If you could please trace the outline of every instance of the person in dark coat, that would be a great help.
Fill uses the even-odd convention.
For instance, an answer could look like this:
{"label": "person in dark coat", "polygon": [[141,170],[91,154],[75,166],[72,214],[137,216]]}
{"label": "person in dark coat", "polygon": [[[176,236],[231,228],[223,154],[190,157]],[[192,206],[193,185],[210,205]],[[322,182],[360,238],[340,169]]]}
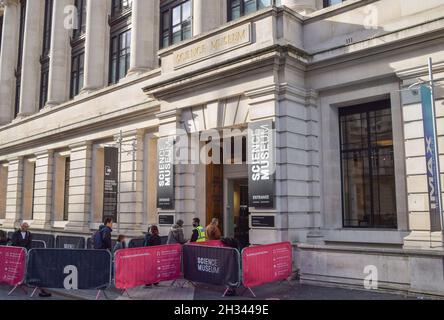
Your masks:
{"label": "person in dark coat", "polygon": [[113,249],[113,253],[115,253],[119,250],[125,249],[127,248],[126,241],[125,242],[126,237],[123,235],[119,235],[117,239],[117,241]]}
{"label": "person in dark coat", "polygon": [[[155,246],[159,246],[163,243],[161,243],[161,239],[159,234],[159,230],[157,226],[155,225],[154,225],[149,228],[148,233],[145,238],[144,245],[145,246],[150,247]],[[146,284],[145,287],[147,288],[151,288],[152,285],[150,284]],[[160,284],[158,283],[154,283],[155,286],[157,286]]]}
{"label": "person in dark coat", "polygon": [[102,236],[102,249],[112,251],[113,247],[112,246],[112,235],[113,229],[112,231],[113,223],[113,219],[111,218],[106,218],[104,222],[104,226],[101,230]]}
{"label": "person in dark coat", "polygon": [[2,230],[0,230],[0,246],[7,246],[10,240],[9,239],[6,232]]}
{"label": "person in dark coat", "polygon": [[[25,248],[28,251],[32,249],[32,233],[28,230],[30,226],[26,222],[21,225],[20,229],[15,232],[12,236],[12,246]],[[40,289],[40,291],[39,296],[43,298],[48,298],[52,296],[51,294],[43,289]]]}
{"label": "person in dark coat", "polygon": [[28,223],[23,223],[21,226],[17,231],[13,233],[12,238],[12,246],[25,248],[27,251],[31,250],[32,246],[32,236],[31,232],[28,231],[29,227]]}

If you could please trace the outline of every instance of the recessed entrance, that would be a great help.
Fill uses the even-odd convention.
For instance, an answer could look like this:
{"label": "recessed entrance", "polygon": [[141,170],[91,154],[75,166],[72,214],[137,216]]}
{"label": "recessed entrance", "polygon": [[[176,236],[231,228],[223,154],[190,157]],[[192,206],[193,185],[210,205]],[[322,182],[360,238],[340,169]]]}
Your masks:
{"label": "recessed entrance", "polygon": [[226,187],[225,226],[225,235],[229,237],[233,237],[238,240],[241,247],[249,246],[249,218],[248,193],[248,179],[243,178],[241,179],[226,179]]}

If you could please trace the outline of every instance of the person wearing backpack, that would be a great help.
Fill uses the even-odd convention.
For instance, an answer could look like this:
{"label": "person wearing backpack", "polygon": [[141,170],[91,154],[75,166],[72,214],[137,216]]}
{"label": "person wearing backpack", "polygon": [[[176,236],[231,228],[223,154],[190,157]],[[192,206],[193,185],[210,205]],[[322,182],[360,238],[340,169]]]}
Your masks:
{"label": "person wearing backpack", "polygon": [[187,241],[184,237],[183,227],[184,221],[182,220],[178,220],[171,228],[169,232],[168,237],[167,244],[185,244]]}
{"label": "person wearing backpack", "polygon": [[112,251],[112,243],[111,238],[113,222],[112,218],[106,218],[104,222],[104,225],[100,226],[98,231],[94,234],[93,240],[94,244],[94,249],[99,250],[107,250]]}

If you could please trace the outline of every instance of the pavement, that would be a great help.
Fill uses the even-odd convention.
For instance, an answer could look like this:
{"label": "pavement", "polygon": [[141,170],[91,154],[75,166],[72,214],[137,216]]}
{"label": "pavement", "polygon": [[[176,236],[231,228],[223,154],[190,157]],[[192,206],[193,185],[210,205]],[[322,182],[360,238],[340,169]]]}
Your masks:
{"label": "pavement", "polygon": [[[260,300],[418,300],[431,299],[429,297],[410,295],[409,296],[386,292],[333,287],[326,287],[302,284],[296,281],[289,283],[275,283],[254,288],[255,299],[251,292],[243,288],[237,290],[238,296],[221,298],[225,288],[201,284],[192,284],[183,280],[179,280],[173,284],[172,282],[163,283],[156,287],[147,288],[143,287],[139,287],[131,289],[126,292],[121,291],[114,288],[110,288],[100,295],[100,300],[178,300],[182,301],[201,300]],[[33,290],[28,287],[27,294],[19,288],[10,296],[7,295],[10,287],[0,286],[0,300],[95,300],[97,295],[97,291],[85,290],[72,291],[60,290],[49,290],[54,295],[50,298],[40,298],[37,293],[33,298],[29,297]]]}

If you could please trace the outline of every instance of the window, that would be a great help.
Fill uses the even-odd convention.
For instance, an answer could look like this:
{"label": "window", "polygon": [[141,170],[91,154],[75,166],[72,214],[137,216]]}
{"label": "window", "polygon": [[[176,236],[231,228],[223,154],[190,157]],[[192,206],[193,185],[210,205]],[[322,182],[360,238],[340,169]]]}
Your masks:
{"label": "window", "polygon": [[15,77],[16,75],[15,97],[14,112],[14,117],[16,118],[20,111],[20,99],[21,81],[21,77],[23,54],[24,31],[25,27],[26,9],[26,0],[21,0],[20,5],[19,38],[19,42],[17,62],[16,72]]}
{"label": "window", "polygon": [[132,7],[132,0],[112,0],[112,17],[117,17],[121,15],[124,15],[126,12],[131,11]]}
{"label": "window", "polygon": [[70,88],[70,98],[73,99],[77,95],[78,95],[83,87],[84,77],[85,44],[86,20],[86,0],[76,0],[75,4],[77,9],[78,28],[73,31],[73,37],[71,41],[71,46],[72,50],[71,57],[71,65]]}
{"label": "window", "polygon": [[228,0],[228,20],[230,21],[235,20],[242,16],[255,12],[264,8],[272,5],[272,0]]}
{"label": "window", "polygon": [[190,0],[184,1],[173,1],[161,7],[161,35],[160,44],[161,48],[165,48],[171,45],[175,44],[192,37],[192,9]]}
{"label": "window", "polygon": [[340,120],[342,182],[343,200],[343,221],[344,227],[378,228],[397,228],[394,157],[393,141],[390,100],[386,100],[354,107],[341,109],[339,114]]}
{"label": "window", "polygon": [[86,1],[88,0],[75,0],[75,6],[77,10],[77,21],[76,25],[77,27],[73,32],[73,39],[78,39],[84,35],[86,31]]}
{"label": "window", "polygon": [[128,0],[113,0],[112,5],[112,14],[109,22],[111,30],[110,53],[109,82],[111,84],[118,83],[120,79],[124,78],[129,70],[130,64],[131,38],[131,11],[132,1]]}
{"label": "window", "polygon": [[44,28],[43,31],[43,46],[42,55],[40,60],[41,66],[40,94],[39,108],[42,109],[46,105],[48,98],[49,72],[49,67],[50,59],[49,55],[50,51],[51,41],[52,16],[53,2],[54,0],[45,0]]}
{"label": "window", "polygon": [[68,221],[69,215],[69,196],[70,176],[70,158],[68,157],[66,158],[65,159],[65,170],[64,189],[64,204],[63,217],[63,221]]}
{"label": "window", "polygon": [[324,0],[323,3],[324,4],[324,8],[338,4],[342,3],[342,2],[346,0]]}

